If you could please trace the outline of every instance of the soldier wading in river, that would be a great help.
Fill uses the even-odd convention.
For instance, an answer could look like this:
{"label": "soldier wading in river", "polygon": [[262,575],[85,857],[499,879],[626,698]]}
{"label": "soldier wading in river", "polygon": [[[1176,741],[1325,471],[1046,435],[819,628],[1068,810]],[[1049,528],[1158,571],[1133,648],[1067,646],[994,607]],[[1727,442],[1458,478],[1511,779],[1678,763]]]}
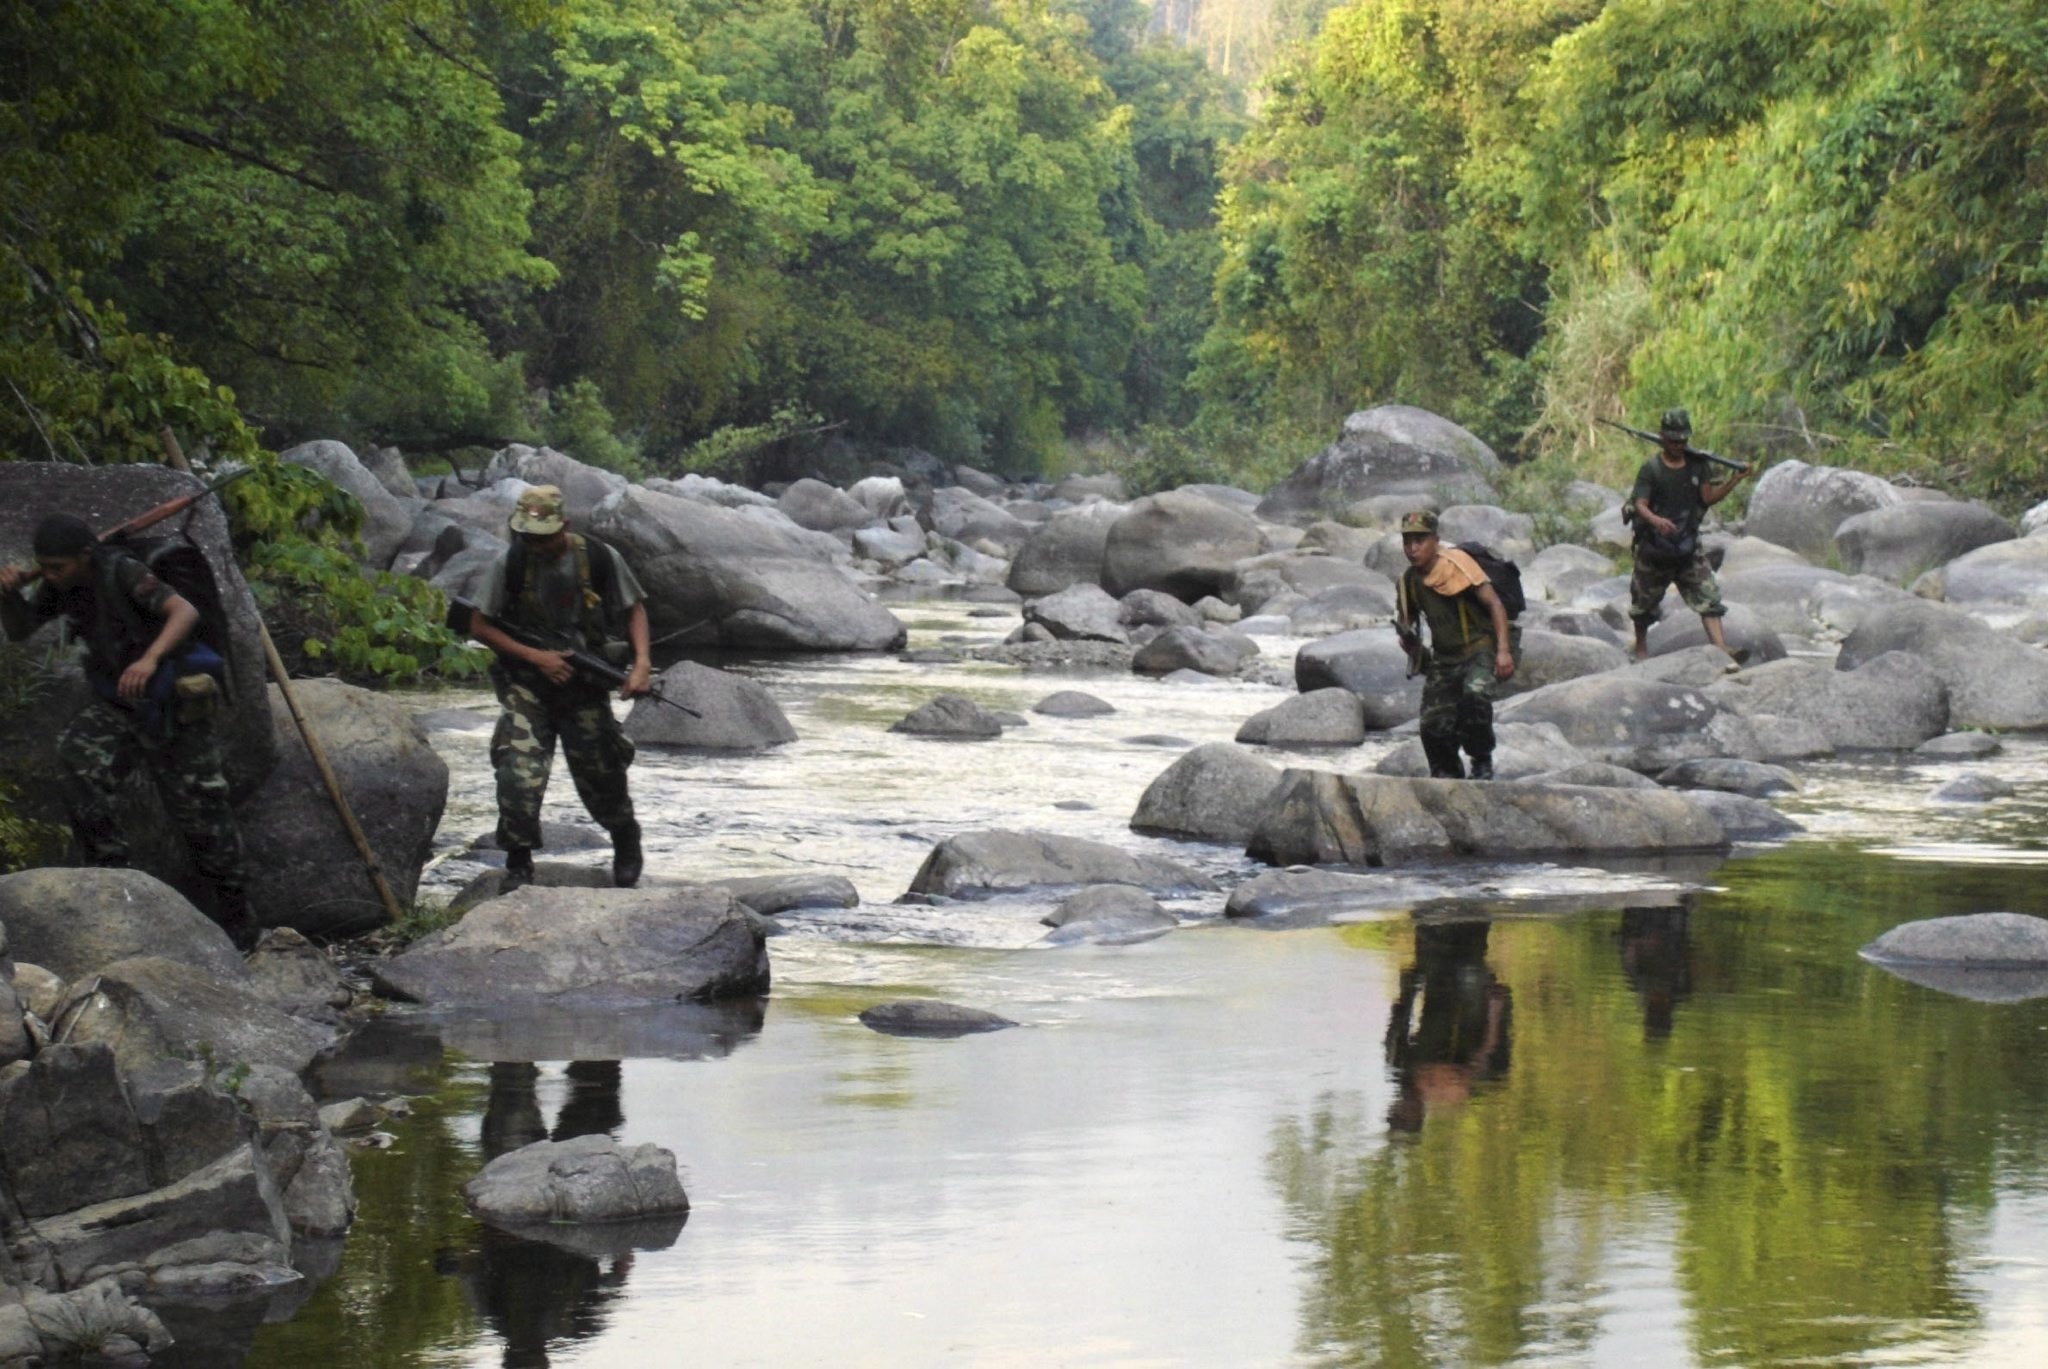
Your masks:
{"label": "soldier wading in river", "polygon": [[98,540],[84,521],[66,513],[43,517],[32,536],[36,568],[0,567],[0,622],[9,640],[21,640],[60,614],[85,648],[85,676],[96,697],[69,722],[57,742],[68,816],[82,855],[91,866],[120,867],[131,864],[130,846],[113,809],[123,780],[139,761],[149,770],[171,822],[183,837],[196,872],[214,887],[213,916],[240,949],[250,949],[260,930],[248,907],[242,841],[232,813],[215,725],[226,671],[220,655],[194,637],[200,612],[135,556]]}
{"label": "soldier wading in river", "polygon": [[642,872],[641,835],[626,780],[634,749],[612,713],[607,686],[577,672],[566,653],[522,644],[498,628],[498,623],[560,635],[591,651],[619,658],[627,644],[614,642],[612,628],[623,623],[632,661],[620,698],[648,693],[651,680],[648,623],[642,588],[617,551],[596,539],[569,532],[561,492],[554,486],[535,486],[521,494],[510,521],[514,543],[490,570],[470,626],[474,636],[497,654],[491,675],[504,710],[491,741],[500,817],[497,838],[506,854],[506,889],[533,881],[533,850],[541,845],[540,811],[556,741],[560,741],[574,784],[587,812],[612,835],[614,885],[632,888]]}
{"label": "soldier wading in river", "polygon": [[[1513,677],[1515,640],[1506,609],[1485,572],[1469,554],[1439,543],[1437,514],[1423,510],[1405,514],[1400,525],[1403,549],[1410,566],[1401,578],[1396,627],[1412,657],[1422,661],[1426,674],[1421,717],[1421,739],[1432,778],[1465,778],[1460,748],[1471,758],[1471,779],[1491,779],[1495,740],[1492,703],[1495,683]],[[1426,653],[1414,628],[1419,617],[1430,625],[1430,645]]]}
{"label": "soldier wading in river", "polygon": [[1748,655],[1728,648],[1723,629],[1724,607],[1716,578],[1700,542],[1699,529],[1707,509],[1722,501],[1750,471],[1737,469],[1717,484],[1710,480],[1711,462],[1687,449],[1693,428],[1685,408],[1666,409],[1659,424],[1659,452],[1643,463],[1630,495],[1627,510],[1635,527],[1629,613],[1634,627],[1634,655],[1639,661],[1648,657],[1648,629],[1658,618],[1667,588],[1675,582],[1686,605],[1699,615],[1708,640],[1741,664]]}

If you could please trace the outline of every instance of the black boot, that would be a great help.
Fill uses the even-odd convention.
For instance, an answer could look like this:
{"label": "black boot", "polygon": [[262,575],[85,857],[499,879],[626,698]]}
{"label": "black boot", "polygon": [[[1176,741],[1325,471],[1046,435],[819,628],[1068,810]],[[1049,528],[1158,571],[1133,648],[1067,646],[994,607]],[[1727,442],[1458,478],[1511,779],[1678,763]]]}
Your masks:
{"label": "black boot", "polygon": [[635,822],[612,830],[614,851],[613,870],[613,882],[616,887],[631,888],[636,886],[643,869],[640,826]]}
{"label": "black boot", "polygon": [[500,892],[507,893],[535,883],[535,872],[531,847],[511,846],[506,848],[506,861]]}
{"label": "black boot", "polygon": [[1465,774],[1455,740],[1424,738],[1422,744],[1428,763],[1430,777],[1440,779],[1463,779]]}
{"label": "black boot", "polygon": [[237,887],[216,887],[216,920],[237,950],[245,954],[253,949],[264,930],[251,911],[245,891]]}
{"label": "black boot", "polygon": [[1469,778],[1476,781],[1481,780],[1491,780],[1495,777],[1490,753],[1472,757],[1469,774]]}

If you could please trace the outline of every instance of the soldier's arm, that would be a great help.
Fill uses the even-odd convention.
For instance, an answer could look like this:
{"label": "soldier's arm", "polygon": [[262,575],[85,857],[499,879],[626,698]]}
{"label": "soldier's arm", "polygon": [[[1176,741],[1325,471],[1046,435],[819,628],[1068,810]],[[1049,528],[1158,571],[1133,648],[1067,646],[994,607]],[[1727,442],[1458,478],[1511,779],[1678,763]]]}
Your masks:
{"label": "soldier's arm", "polygon": [[651,685],[651,664],[649,623],[644,601],[635,601],[628,612],[627,631],[634,658],[627,677],[620,690],[620,698],[629,698],[649,692]]}
{"label": "soldier's arm", "polygon": [[1496,646],[1494,670],[1496,678],[1503,680],[1511,678],[1516,668],[1511,649],[1510,623],[1503,603],[1490,583],[1481,583],[1472,591],[1488,612]]}
{"label": "soldier's arm", "polygon": [[34,572],[18,566],[0,567],[0,626],[9,641],[18,641],[34,633],[47,619],[33,614],[28,604],[18,590],[33,578]]}
{"label": "soldier's arm", "polygon": [[154,610],[162,615],[163,623],[156,637],[142,655],[123,672],[116,686],[120,697],[131,702],[140,699],[163,661],[191,632],[199,620],[198,610],[180,595],[166,591]]}
{"label": "soldier's arm", "polygon": [[1725,499],[1750,472],[1745,468],[1733,472],[1719,485],[1703,485],[1700,489],[1700,495],[1704,506],[1711,507]]}

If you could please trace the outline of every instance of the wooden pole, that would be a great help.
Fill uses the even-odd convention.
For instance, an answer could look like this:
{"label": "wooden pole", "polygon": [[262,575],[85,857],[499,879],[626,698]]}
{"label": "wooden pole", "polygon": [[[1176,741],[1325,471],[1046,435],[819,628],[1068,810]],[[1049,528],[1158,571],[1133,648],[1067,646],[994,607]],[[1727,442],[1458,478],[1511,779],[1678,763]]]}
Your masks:
{"label": "wooden pole", "polygon": [[[403,914],[375,853],[345,797],[319,740],[296,698],[284,663],[259,615],[257,630],[268,668],[303,739],[334,808],[365,867],[370,880],[392,923],[402,921]],[[191,469],[172,430],[167,424],[159,434],[170,466],[191,474]]]}

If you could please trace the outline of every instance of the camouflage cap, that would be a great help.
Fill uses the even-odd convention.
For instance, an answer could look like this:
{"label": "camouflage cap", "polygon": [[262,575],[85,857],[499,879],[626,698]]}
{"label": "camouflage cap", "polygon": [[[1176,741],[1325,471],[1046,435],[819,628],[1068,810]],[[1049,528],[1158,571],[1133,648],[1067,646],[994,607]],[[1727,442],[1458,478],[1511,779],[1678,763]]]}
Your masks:
{"label": "camouflage cap", "polygon": [[1692,426],[1688,411],[1682,407],[1672,407],[1663,412],[1660,422],[1660,435],[1676,438],[1689,438],[1692,432]]}
{"label": "camouflage cap", "polygon": [[1404,514],[1400,522],[1400,531],[1403,535],[1414,534],[1436,534],[1439,529],[1439,517],[1435,512],[1424,510],[1416,510]]}
{"label": "camouflage cap", "polygon": [[515,532],[538,535],[548,535],[561,531],[567,523],[562,492],[555,485],[532,486],[520,495],[510,519],[510,527]]}

